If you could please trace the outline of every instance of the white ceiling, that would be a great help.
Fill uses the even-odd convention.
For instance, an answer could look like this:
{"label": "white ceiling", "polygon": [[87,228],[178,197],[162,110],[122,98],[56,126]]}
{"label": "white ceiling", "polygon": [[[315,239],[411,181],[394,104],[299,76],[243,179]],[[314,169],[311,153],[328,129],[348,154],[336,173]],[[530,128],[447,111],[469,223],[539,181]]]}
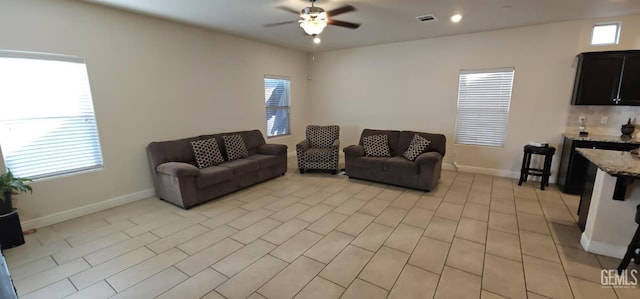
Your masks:
{"label": "white ceiling", "polygon": [[[378,44],[443,36],[578,19],[620,16],[640,13],[640,0],[318,0],[315,5],[329,10],[350,4],[356,7],[357,11],[335,16],[339,20],[363,24],[360,28],[353,30],[329,25],[321,35],[323,42],[319,45],[314,45],[311,40],[296,23],[267,28],[262,26],[266,24],[297,19],[296,15],[276,8],[280,6],[285,6],[298,10],[310,5],[308,0],[84,0],[91,2],[205,27],[217,31],[298,50],[313,52],[357,47]],[[440,21],[436,23],[420,23],[415,17],[433,13]],[[449,21],[449,17],[456,12],[463,15],[462,22],[455,24]]]}

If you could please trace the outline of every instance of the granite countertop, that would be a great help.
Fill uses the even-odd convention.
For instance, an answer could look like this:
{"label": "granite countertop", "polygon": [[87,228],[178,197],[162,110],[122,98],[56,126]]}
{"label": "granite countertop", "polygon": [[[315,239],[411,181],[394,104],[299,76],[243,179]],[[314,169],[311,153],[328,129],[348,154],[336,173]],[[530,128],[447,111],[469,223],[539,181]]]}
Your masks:
{"label": "granite countertop", "polygon": [[593,163],[599,168],[613,176],[623,176],[640,177],[640,158],[637,156],[627,151],[623,151],[603,150],[595,149],[577,148],[576,151],[583,155],[586,158]]}
{"label": "granite countertop", "polygon": [[622,143],[629,143],[640,144],[640,139],[634,138],[628,140],[624,140],[619,137],[621,136],[605,135],[590,134],[584,137],[579,136],[579,133],[564,133],[563,135],[567,138],[571,140],[586,141],[609,142]]}

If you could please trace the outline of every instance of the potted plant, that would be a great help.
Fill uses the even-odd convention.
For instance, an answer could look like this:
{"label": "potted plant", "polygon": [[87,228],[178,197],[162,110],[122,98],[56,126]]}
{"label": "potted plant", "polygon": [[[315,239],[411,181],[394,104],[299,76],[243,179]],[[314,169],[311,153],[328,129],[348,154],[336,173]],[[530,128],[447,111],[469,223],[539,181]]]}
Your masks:
{"label": "potted plant", "polygon": [[0,215],[4,215],[13,211],[12,202],[12,194],[17,194],[21,192],[32,192],[32,187],[24,183],[29,182],[33,180],[26,178],[21,178],[15,177],[11,171],[7,169],[7,172],[3,174],[0,174]]}

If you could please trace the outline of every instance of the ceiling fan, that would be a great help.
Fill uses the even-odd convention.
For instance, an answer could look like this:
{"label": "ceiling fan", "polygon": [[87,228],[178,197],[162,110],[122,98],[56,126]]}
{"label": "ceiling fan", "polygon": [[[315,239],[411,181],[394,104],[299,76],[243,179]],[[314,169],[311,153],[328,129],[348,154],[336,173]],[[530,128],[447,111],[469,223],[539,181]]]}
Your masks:
{"label": "ceiling fan", "polygon": [[361,24],[337,20],[333,19],[333,17],[338,15],[357,10],[352,5],[346,5],[326,12],[323,8],[314,6],[316,0],[310,0],[312,6],[303,8],[300,12],[285,6],[278,6],[279,9],[299,15],[300,19],[297,20],[281,22],[263,25],[266,27],[270,27],[298,22],[306,34],[307,34],[315,38],[314,41],[319,43],[319,38],[317,37],[327,25],[339,26],[351,29],[357,29]]}

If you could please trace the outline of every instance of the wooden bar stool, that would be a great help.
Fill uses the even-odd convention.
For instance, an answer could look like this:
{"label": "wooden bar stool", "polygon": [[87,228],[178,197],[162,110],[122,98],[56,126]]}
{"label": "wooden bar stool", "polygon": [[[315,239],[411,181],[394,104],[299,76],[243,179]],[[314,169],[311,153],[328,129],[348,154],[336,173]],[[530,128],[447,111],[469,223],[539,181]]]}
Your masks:
{"label": "wooden bar stool", "polygon": [[[549,179],[551,172],[551,167],[553,155],[555,154],[556,149],[550,146],[542,147],[531,145],[524,145],[524,153],[520,177],[518,185],[521,185],[522,183],[527,181],[529,175],[537,176],[541,176],[541,190],[544,190],[545,186],[549,186]],[[530,164],[531,160],[533,154],[540,155],[544,155],[544,165],[542,169],[536,168],[531,168]]]}
{"label": "wooden bar stool", "polygon": [[[636,264],[640,264],[640,252],[636,252],[640,247],[640,225],[639,225],[629,245],[624,257],[621,262],[618,268],[618,274],[622,274],[620,273],[627,268],[632,258]],[[640,224],[640,205],[638,205],[637,208],[635,220],[636,223]]]}

